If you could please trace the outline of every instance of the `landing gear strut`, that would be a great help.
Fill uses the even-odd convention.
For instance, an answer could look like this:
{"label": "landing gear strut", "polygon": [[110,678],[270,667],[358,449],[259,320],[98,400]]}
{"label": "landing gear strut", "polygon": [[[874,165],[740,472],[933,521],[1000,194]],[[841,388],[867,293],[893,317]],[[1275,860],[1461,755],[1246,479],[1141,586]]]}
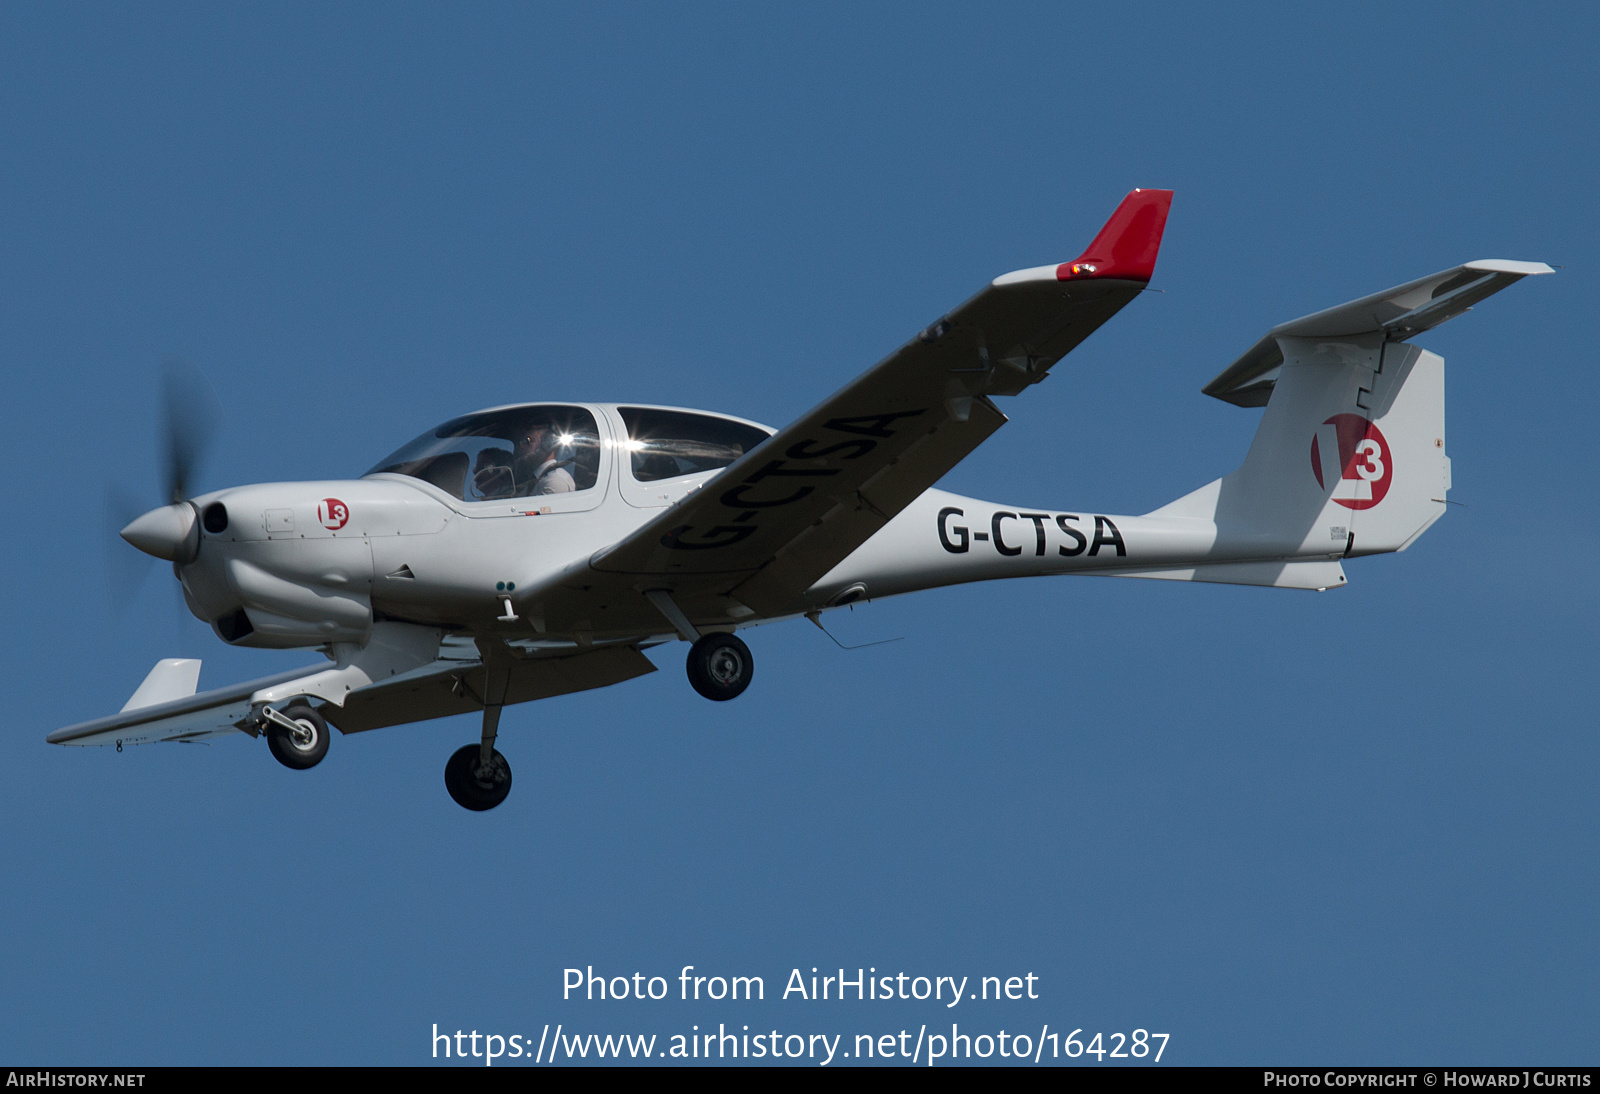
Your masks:
{"label": "landing gear strut", "polygon": [[[481,744],[465,746],[455,752],[446,763],[445,782],[450,795],[460,806],[473,811],[486,811],[502,804],[511,789],[512,777],[508,762],[494,747],[502,706],[497,703],[484,705]],[[488,675],[490,686],[495,688],[495,698],[503,699],[505,686],[502,673],[491,671]]]}
{"label": "landing gear strut", "polygon": [[753,676],[753,657],[747,645],[735,635],[728,633],[710,633],[702,636],[694,642],[687,659],[687,674],[692,685],[699,694],[712,701],[728,701],[740,695],[748,686]]}
{"label": "landing gear strut", "polygon": [[308,769],[318,764],[326,755],[329,745],[329,729],[324,719],[308,705],[298,703],[280,711],[268,709],[264,711],[269,748],[279,762],[292,769]]}

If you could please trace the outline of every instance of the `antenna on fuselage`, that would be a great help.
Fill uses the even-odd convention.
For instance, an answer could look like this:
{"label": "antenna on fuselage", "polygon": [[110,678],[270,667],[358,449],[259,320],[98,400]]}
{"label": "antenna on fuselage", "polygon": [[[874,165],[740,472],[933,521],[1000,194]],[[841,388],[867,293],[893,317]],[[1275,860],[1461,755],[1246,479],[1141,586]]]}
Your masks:
{"label": "antenna on fuselage", "polygon": [[825,634],[840,648],[846,650],[854,650],[896,642],[904,640],[904,636],[883,640],[853,645],[846,645],[833,636],[821,622],[819,611],[814,610],[806,613],[806,617],[819,629]]}

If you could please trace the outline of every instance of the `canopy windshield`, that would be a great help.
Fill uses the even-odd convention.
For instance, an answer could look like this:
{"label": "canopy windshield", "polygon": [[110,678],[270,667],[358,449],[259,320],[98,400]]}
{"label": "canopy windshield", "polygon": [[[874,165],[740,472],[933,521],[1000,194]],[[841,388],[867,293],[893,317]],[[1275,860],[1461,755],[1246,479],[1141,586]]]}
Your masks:
{"label": "canopy windshield", "polygon": [[598,427],[592,414],[582,407],[538,405],[475,413],[454,419],[406,444],[366,473],[399,473],[423,480],[464,501],[473,502],[553,494],[591,489],[597,483],[601,448]]}

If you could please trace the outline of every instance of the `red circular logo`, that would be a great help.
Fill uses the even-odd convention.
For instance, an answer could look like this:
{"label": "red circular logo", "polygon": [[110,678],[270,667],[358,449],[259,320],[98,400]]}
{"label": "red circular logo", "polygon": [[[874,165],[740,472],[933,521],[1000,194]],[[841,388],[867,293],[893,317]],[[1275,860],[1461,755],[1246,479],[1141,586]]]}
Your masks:
{"label": "red circular logo", "polygon": [[343,501],[335,498],[326,498],[319,502],[317,514],[320,523],[326,528],[332,530],[337,530],[345,526],[349,518],[349,509]]}
{"label": "red circular logo", "polygon": [[1360,415],[1342,413],[1329,418],[1318,428],[1312,440],[1310,454],[1312,469],[1319,486],[1325,490],[1332,489],[1332,500],[1352,510],[1368,509],[1379,504],[1385,496],[1392,480],[1393,464],[1391,451],[1384,436],[1375,424]]}

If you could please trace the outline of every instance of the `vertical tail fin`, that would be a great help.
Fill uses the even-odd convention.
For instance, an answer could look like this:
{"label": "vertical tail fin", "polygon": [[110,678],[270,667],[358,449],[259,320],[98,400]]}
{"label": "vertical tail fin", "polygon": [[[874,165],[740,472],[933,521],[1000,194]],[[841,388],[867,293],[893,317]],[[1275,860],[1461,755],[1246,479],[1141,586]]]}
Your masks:
{"label": "vertical tail fin", "polygon": [[1404,550],[1443,513],[1451,468],[1445,451],[1443,359],[1404,340],[1467,310],[1472,305],[1527,275],[1554,272],[1543,263],[1484,261],[1458,267],[1276,327],[1204,389],[1205,393],[1244,406],[1267,406],[1245,461],[1237,471],[1151,514],[1213,518],[1219,527],[1218,552],[1261,556],[1360,555]]}
{"label": "vertical tail fin", "polygon": [[1444,512],[1450,465],[1444,447],[1444,363],[1440,357],[1408,344],[1385,342],[1380,335],[1366,334],[1329,341],[1283,337],[1284,360],[1264,417],[1242,466],[1220,483],[1215,516],[1218,525],[1265,536],[1287,554],[1370,554],[1403,549]]}

